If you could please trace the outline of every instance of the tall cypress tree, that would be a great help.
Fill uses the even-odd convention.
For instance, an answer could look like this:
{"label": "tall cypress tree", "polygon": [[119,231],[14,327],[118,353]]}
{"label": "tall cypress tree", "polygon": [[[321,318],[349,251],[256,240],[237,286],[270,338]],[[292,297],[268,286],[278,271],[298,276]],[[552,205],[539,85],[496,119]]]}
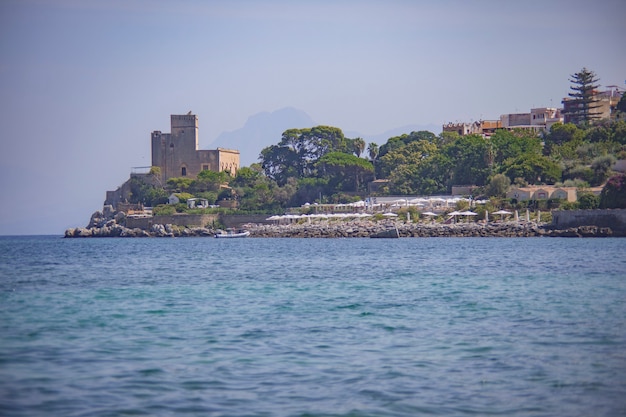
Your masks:
{"label": "tall cypress tree", "polygon": [[599,119],[601,113],[595,110],[600,106],[596,100],[596,93],[599,86],[597,83],[599,80],[594,72],[584,68],[582,70],[572,75],[569,81],[573,84],[570,88],[572,92],[568,94],[571,98],[564,101],[565,107],[564,112],[570,122],[579,125],[585,125],[589,124],[594,120]]}

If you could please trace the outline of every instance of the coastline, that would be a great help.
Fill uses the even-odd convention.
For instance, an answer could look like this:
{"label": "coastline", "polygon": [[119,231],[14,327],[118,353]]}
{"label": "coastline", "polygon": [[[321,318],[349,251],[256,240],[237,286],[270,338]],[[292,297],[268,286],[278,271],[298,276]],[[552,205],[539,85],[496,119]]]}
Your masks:
{"label": "coastline", "polygon": [[[607,227],[583,226],[558,229],[548,223],[522,222],[460,223],[452,224],[430,223],[406,223],[390,220],[376,222],[367,220],[346,221],[327,221],[284,225],[246,224],[241,228],[250,231],[250,238],[332,238],[411,237],[609,237],[620,236]],[[155,224],[148,230],[127,228],[120,224],[108,222],[103,225],[89,225],[92,227],[69,229],[65,231],[65,238],[110,237],[212,237],[219,231],[212,228],[192,227],[193,228]]]}

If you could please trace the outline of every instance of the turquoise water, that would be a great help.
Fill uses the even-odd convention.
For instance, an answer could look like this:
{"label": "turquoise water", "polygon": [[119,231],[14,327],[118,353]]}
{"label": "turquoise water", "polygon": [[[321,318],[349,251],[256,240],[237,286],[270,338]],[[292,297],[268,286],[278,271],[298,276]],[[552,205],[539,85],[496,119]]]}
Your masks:
{"label": "turquoise water", "polygon": [[128,415],[271,416],[626,416],[626,239],[489,238],[371,239],[258,239],[224,240],[207,238],[153,239],[63,239],[56,237],[1,237],[0,242],[0,416],[119,416]]}

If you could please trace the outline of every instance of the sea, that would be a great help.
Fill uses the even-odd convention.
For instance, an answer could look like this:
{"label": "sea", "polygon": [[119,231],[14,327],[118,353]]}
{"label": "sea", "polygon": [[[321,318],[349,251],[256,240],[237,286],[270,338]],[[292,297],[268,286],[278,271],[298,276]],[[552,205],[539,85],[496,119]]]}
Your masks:
{"label": "sea", "polygon": [[0,416],[304,416],[626,416],[626,238],[513,238],[294,239],[130,238],[65,239],[59,236],[0,237]]}

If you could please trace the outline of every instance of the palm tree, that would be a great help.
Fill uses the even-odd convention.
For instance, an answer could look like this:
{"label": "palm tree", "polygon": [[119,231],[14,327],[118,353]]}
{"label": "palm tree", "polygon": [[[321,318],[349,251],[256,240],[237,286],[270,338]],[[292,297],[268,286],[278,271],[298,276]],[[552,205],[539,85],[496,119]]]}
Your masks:
{"label": "palm tree", "polygon": [[369,143],[369,144],[367,149],[370,160],[374,166],[374,180],[376,179],[375,162],[379,152],[379,148],[377,144],[373,142]]}
{"label": "palm tree", "polygon": [[357,138],[353,140],[353,151],[357,157],[360,157],[364,150],[366,145],[365,141],[361,138]]}

